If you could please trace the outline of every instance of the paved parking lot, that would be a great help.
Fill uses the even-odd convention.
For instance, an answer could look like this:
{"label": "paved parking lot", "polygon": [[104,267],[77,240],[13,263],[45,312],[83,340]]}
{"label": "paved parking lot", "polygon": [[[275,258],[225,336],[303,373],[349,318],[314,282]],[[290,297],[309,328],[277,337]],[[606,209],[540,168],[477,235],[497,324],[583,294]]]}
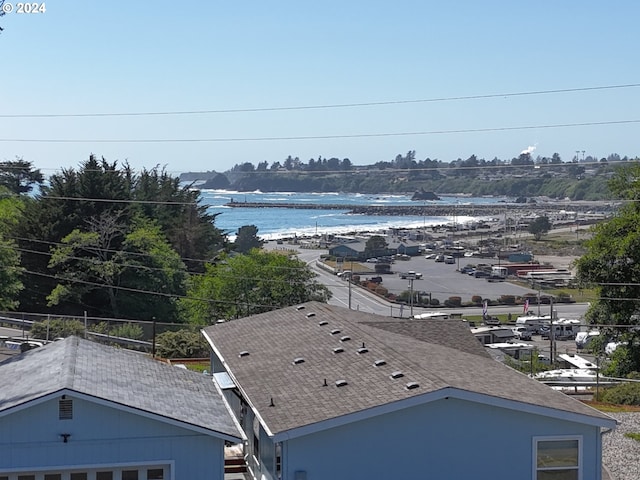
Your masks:
{"label": "paved parking lot", "polygon": [[[412,270],[422,274],[422,278],[413,280],[413,287],[414,291],[426,292],[442,302],[451,296],[460,296],[463,302],[471,301],[471,296],[478,295],[483,298],[496,299],[503,295],[512,295],[521,296],[526,293],[537,293],[537,291],[507,282],[490,282],[483,278],[477,278],[458,272],[458,258],[455,264],[448,264],[436,262],[432,259],[425,259],[423,255],[406,260],[398,260],[391,265],[394,273],[380,275],[383,280],[382,285],[395,294],[409,289],[410,280],[400,278],[399,272],[406,272]],[[497,264],[497,260],[489,258],[463,258],[459,258],[459,265],[461,269],[468,264],[484,263],[489,264]],[[369,275],[361,275],[362,280],[379,274],[373,273]],[[374,268],[374,264],[367,264],[370,268]]]}

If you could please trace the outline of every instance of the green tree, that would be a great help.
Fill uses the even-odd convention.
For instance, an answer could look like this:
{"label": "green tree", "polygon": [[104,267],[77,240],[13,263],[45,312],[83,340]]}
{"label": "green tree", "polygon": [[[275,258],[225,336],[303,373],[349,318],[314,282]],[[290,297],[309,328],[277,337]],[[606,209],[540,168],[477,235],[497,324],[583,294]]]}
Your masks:
{"label": "green tree", "polygon": [[176,297],[184,294],[187,277],[183,263],[164,237],[159,227],[149,220],[140,217],[133,226],[133,230],[127,234],[126,225],[119,223],[118,218],[107,213],[98,218],[88,220],[90,231],[74,230],[62,240],[61,244],[52,249],[49,267],[57,272],[59,281],[48,296],[49,306],[69,301],[80,304],[90,305],[93,312],[105,316],[150,319],[154,317],[172,321],[177,320]]}
{"label": "green tree", "polygon": [[[117,219],[118,231],[110,234],[105,231],[101,240],[103,258],[94,258],[94,261],[120,261],[115,253],[106,250],[119,251],[125,243],[126,237],[142,226],[145,219],[154,221],[150,238],[157,240],[161,237],[174,251],[169,258],[177,256],[185,259],[188,272],[204,272],[204,261],[210,261],[221,250],[226,249],[226,236],[214,226],[215,216],[207,213],[207,206],[202,204],[199,191],[180,184],[180,180],[157,168],[136,174],[128,165],[120,166],[92,155],[76,169],[66,169],[51,177],[49,185],[42,187],[41,195],[34,198],[24,197],[24,213],[14,233],[23,252],[22,265],[29,273],[30,286],[20,294],[20,303],[29,305],[32,311],[49,312],[51,298],[46,299],[60,284],[55,274],[75,275],[74,267],[81,279],[90,272],[82,272],[83,265],[77,258],[58,264],[50,264],[49,258],[51,246],[58,246],[62,250],[70,248],[70,244],[60,245],[74,231],[76,247],[81,249],[84,242],[90,241],[86,234],[99,232],[98,224],[108,218]],[[115,303],[105,301],[105,290],[95,289],[92,294],[80,288],[84,305],[76,295],[58,291],[57,313],[81,314],[88,308],[100,316],[114,311]],[[105,271],[102,275],[113,276],[114,281],[126,279],[130,287],[150,281],[150,285],[155,285],[155,280],[144,275],[145,270],[136,265],[137,270],[131,269],[120,272]],[[171,290],[173,283],[160,276],[160,291],[167,295],[180,294],[183,288]],[[163,315],[174,315],[164,308],[171,302],[158,302]],[[146,311],[147,306],[144,302],[129,311]],[[82,250],[80,257],[96,255],[95,249],[91,254]],[[126,306],[128,312],[131,306],[128,301],[118,307]],[[129,300],[133,296],[119,294]],[[136,264],[130,258],[128,264]]]}
{"label": "green tree", "polygon": [[[640,371],[640,325],[640,249],[640,206],[637,201],[631,201],[622,206],[613,218],[592,227],[593,236],[586,241],[587,253],[576,261],[578,281],[596,286],[599,299],[592,304],[586,315],[590,323],[604,326],[607,334],[613,339],[623,343],[616,349],[613,375],[622,376],[634,371]],[[610,183],[611,190],[626,199],[633,200],[640,198],[640,166],[633,164],[619,171]]]}
{"label": "green tree", "polygon": [[230,319],[247,316],[313,300],[326,301],[330,298],[330,291],[315,279],[316,275],[304,262],[277,252],[268,252],[254,249],[247,254],[224,258],[215,265],[208,265],[205,274],[191,277],[186,299],[179,301],[184,317],[199,325],[206,325],[214,323],[220,319]]}
{"label": "green tree", "polygon": [[547,216],[540,216],[530,223],[528,228],[528,232],[532,234],[537,242],[542,238],[542,236],[549,232],[551,228],[551,224]]}
{"label": "green tree", "polygon": [[239,228],[237,232],[236,239],[233,246],[233,250],[242,253],[246,253],[255,248],[261,248],[264,242],[257,236],[258,228],[254,225],[246,225]]}
{"label": "green tree", "polygon": [[42,185],[44,178],[39,169],[34,170],[32,163],[19,158],[14,161],[10,161],[0,162],[0,185],[5,187],[12,192],[16,194],[24,194],[28,193],[32,190],[34,185]]}
{"label": "green tree", "polygon": [[366,241],[365,246],[365,251],[376,251],[385,250],[388,246],[386,240],[383,236],[377,235],[373,235]]}
{"label": "green tree", "polygon": [[22,213],[23,201],[17,198],[7,197],[5,198],[0,198],[0,309],[5,310],[12,310],[18,307],[18,296],[20,292],[24,287],[22,280],[23,269],[20,265],[20,255],[15,241],[10,236],[19,220]]}

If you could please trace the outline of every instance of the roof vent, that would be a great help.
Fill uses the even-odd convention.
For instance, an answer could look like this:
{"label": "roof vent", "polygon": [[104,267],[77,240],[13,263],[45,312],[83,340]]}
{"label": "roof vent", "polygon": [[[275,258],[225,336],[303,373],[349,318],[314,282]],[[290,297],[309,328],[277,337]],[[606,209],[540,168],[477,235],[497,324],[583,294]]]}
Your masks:
{"label": "roof vent", "polygon": [[335,383],[337,387],[342,387],[348,385],[348,382],[346,380],[342,379],[341,380],[337,380]]}
{"label": "roof vent", "polygon": [[320,326],[324,326],[328,324],[328,321],[324,320],[321,321],[317,324]]}
{"label": "roof vent", "polygon": [[63,396],[59,401],[59,420],[68,420],[73,419],[73,404],[72,400],[67,398],[63,394]]}
{"label": "roof vent", "polygon": [[299,305],[301,306],[297,306],[296,309],[296,310],[301,311],[299,310],[304,310],[305,308],[305,306],[303,305]]}
{"label": "roof vent", "polygon": [[330,334],[332,335],[336,335],[340,333],[342,331],[339,329],[333,329],[335,330],[331,330]]}
{"label": "roof vent", "polygon": [[293,360],[293,364],[296,365],[301,364],[305,362],[305,359],[301,357],[298,357]]}
{"label": "roof vent", "polygon": [[327,379],[325,378],[322,386],[324,387],[328,386]]}
{"label": "roof vent", "polygon": [[368,352],[369,351],[366,347],[362,347],[357,350],[358,355],[359,354],[364,354]]}
{"label": "roof vent", "polygon": [[244,350],[246,351],[242,351],[239,353],[239,357],[245,357],[250,355],[249,351],[248,351]]}
{"label": "roof vent", "polygon": [[402,371],[395,371],[391,373],[390,377],[393,379],[395,379],[403,377],[404,375]]}
{"label": "roof vent", "polygon": [[344,352],[344,349],[341,347],[337,347],[333,349],[333,353],[335,354]]}
{"label": "roof vent", "polygon": [[307,313],[306,316],[308,318],[314,317],[317,315],[313,312],[309,312],[311,313]]}
{"label": "roof vent", "polygon": [[379,359],[375,361],[373,365],[376,367],[378,367],[386,365],[387,362],[386,361],[382,359]]}
{"label": "roof vent", "polygon": [[415,389],[419,387],[419,384],[416,382],[408,382],[405,387],[407,390],[411,390]]}
{"label": "roof vent", "polygon": [[342,342],[346,342],[351,340],[351,337],[347,335],[343,336],[342,336],[340,340]]}

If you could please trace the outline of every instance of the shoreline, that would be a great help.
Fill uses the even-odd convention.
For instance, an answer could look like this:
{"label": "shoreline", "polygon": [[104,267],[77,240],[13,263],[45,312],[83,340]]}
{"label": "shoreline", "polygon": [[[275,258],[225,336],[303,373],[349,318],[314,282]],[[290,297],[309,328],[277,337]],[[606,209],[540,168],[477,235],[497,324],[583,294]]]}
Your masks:
{"label": "shoreline", "polygon": [[603,217],[611,214],[617,210],[617,206],[609,202],[572,202],[567,204],[531,203],[457,204],[438,205],[432,204],[400,205],[359,205],[337,204],[315,204],[288,202],[239,202],[233,200],[224,204],[224,207],[237,208],[279,208],[313,210],[340,210],[345,211],[349,214],[361,214],[375,216],[427,216],[431,217],[454,216],[484,217],[494,215],[505,215],[508,211],[529,212],[542,212],[559,215],[571,213]]}

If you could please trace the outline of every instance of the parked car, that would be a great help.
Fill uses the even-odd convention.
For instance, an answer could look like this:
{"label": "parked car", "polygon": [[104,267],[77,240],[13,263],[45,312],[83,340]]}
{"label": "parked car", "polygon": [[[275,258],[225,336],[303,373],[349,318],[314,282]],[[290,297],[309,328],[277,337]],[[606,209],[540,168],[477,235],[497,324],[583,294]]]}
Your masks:
{"label": "parked car", "polygon": [[382,283],[383,280],[381,276],[376,276],[368,279],[369,282],[377,283],[378,284]]}
{"label": "parked car", "polygon": [[378,259],[376,258],[370,258],[366,260],[366,263],[378,263]]}
{"label": "parked car", "polygon": [[486,278],[490,277],[491,274],[485,271],[481,270],[476,270],[473,275],[476,278]]}
{"label": "parked car", "polygon": [[512,329],[514,333],[516,338],[520,340],[530,340],[532,339],[532,335],[528,328],[526,327],[512,327]]}
{"label": "parked car", "polygon": [[434,261],[437,262],[444,262],[445,258],[444,255],[440,254],[439,254],[435,257]]}
{"label": "parked car", "polygon": [[455,264],[456,262],[455,258],[452,256],[446,256],[444,259],[444,263],[449,264]]}

